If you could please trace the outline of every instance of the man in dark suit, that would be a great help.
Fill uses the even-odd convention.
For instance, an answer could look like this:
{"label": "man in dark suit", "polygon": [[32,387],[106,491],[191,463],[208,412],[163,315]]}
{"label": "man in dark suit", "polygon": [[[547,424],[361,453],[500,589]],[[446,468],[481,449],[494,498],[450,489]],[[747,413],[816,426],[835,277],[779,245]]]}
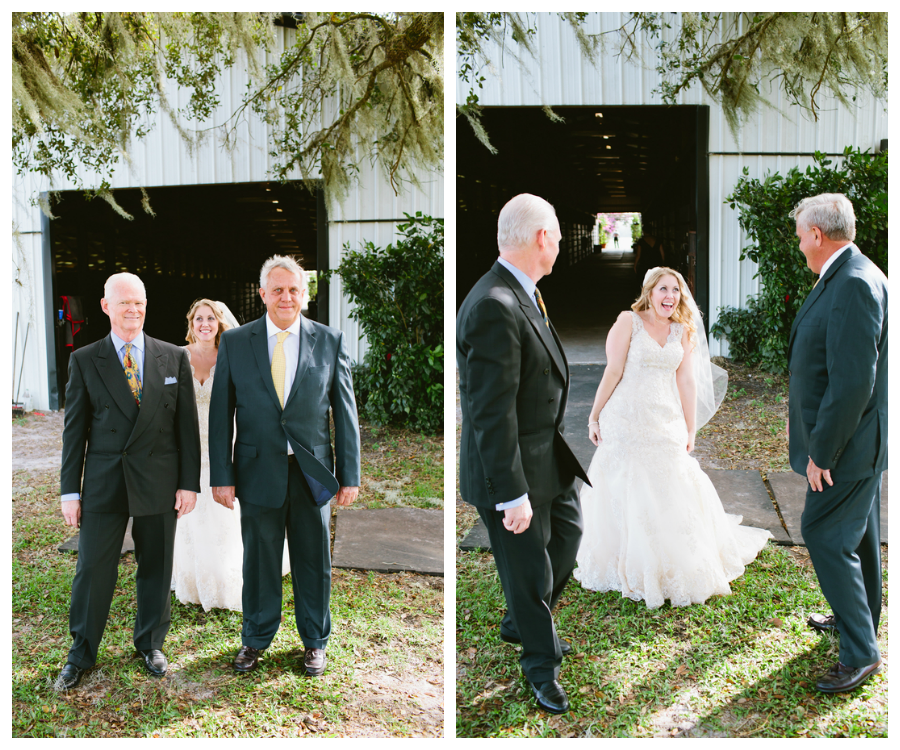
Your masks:
{"label": "man in dark suit", "polygon": [[74,641],[55,687],[64,691],[77,685],[85,671],[95,663],[115,588],[121,547],[129,517],[133,517],[132,535],[135,541],[137,605],[133,641],[151,674],[164,675],[168,665],[161,649],[170,623],[170,593],[176,520],[193,509],[199,489],[200,445],[197,413],[189,361],[184,350],[143,334],[147,296],[140,278],[124,272],[108,278],[101,306],[112,322],[110,335],[71,354],[66,394],[61,475],[62,509],[67,526],[80,526],[78,557],[70,607],[70,630]]}
{"label": "man in dark suit", "polygon": [[[275,636],[281,621],[283,543],[287,532],[298,631],[305,647],[304,668],[308,676],[322,675],[326,665],[325,650],[331,628],[329,605],[331,581],[330,542],[331,497],[336,494],[338,505],[348,505],[357,497],[360,478],[360,438],[347,346],[342,332],[309,320],[300,314],[308,290],[303,269],[291,257],[273,256],[261,268],[260,293],[268,312],[255,322],[224,333],[220,341],[210,408],[210,479],[216,501],[232,509],[235,496],[240,500],[243,547],[242,646],[234,660],[235,671],[246,672],[256,669],[261,654]],[[335,446],[332,452],[329,413],[334,418]]]}
{"label": "man in dark suit", "polygon": [[809,625],[818,630],[840,632],[840,660],[816,684],[821,692],[851,691],[880,669],[881,661],[877,641],[882,595],[880,548],[880,503],[883,471],[887,468],[888,339],[887,288],[885,275],[851,243],[855,236],[855,217],[851,202],[842,194],[824,194],[802,200],[791,214],[807,265],[820,278],[793,322],[789,351],[790,387],[789,420],[790,460],[793,470],[808,477],[808,489],[800,527],[823,592],[832,608],[833,616],[811,615]]}
{"label": "man in dark suit", "polygon": [[541,198],[524,193],[506,203],[498,220],[499,261],[475,285],[461,306],[457,318],[457,359],[462,416],[460,455],[460,492],[463,499],[476,507],[487,528],[508,609],[499,627],[502,640],[523,645],[520,664],[540,706],[556,714],[568,710],[568,699],[558,680],[562,656],[571,651],[571,644],[557,636],[551,613],[573,570],[582,531],[581,509],[574,484],[577,475],[587,482],[587,476],[562,435],[569,380],[566,358],[535,284],[550,273],[559,251],[560,229],[553,207]]}

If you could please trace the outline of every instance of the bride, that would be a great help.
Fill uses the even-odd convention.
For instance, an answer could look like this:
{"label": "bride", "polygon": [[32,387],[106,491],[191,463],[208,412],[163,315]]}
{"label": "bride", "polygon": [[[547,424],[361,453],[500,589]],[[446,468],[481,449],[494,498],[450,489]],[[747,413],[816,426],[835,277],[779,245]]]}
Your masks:
{"label": "bride", "polygon": [[730,594],[729,582],[741,575],[772,535],[767,530],[740,526],[741,516],[727,515],[709,479],[692,456],[697,429],[711,418],[724,397],[728,374],[711,363],[699,311],[680,273],[659,266],[646,272],[641,294],[630,312],[622,312],[607,337],[607,365],[590,412],[589,437],[598,447],[588,471],[593,487],[583,486],[581,496],[585,530],[574,575],[585,588],[598,591],[615,590],[632,599],[644,601],[649,609],[659,607],[668,599],[673,607],[702,603],[710,596]]}
{"label": "bride", "polygon": [[[192,305],[186,317],[188,322],[186,349],[190,359],[201,436],[201,488],[194,511],[178,520],[174,549],[173,589],[179,602],[201,604],[206,612],[215,607],[240,611],[242,607],[242,574],[243,552],[238,501],[233,511],[213,501],[209,480],[208,415],[219,340],[223,331],[239,325],[224,303],[199,298]],[[284,547],[283,574],[289,573],[288,549]]]}

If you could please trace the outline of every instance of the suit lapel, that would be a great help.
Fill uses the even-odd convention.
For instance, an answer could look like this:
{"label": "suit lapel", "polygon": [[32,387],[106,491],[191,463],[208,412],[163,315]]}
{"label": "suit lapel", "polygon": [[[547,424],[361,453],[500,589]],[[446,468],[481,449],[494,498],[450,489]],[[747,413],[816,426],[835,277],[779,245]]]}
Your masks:
{"label": "suit lapel", "polygon": [[251,332],[251,347],[255,356],[261,377],[266,386],[267,391],[275,404],[281,409],[272,378],[268,349],[268,342],[266,318],[266,313],[254,323]]}
{"label": "suit lapel", "polygon": [[301,316],[300,340],[298,364],[291,390],[285,402],[285,409],[298,391],[300,382],[304,376],[312,360],[312,356],[316,343],[316,337],[313,325],[305,318]]}
{"label": "suit lapel", "polygon": [[788,354],[788,361],[790,361],[790,355],[799,324],[813,306],[824,293],[829,282],[843,265],[854,255],[859,254],[859,250],[855,246],[851,245],[850,252],[842,251],[841,254],[828,269],[810,293],[798,312],[793,323],[790,335]]}
{"label": "suit lapel", "polygon": [[108,336],[103,339],[94,362],[98,372],[108,391],[119,408],[128,419],[135,423],[139,415],[139,410],[125,376],[123,368],[110,337]]}
{"label": "suit lapel", "polygon": [[141,404],[138,415],[129,443],[141,435],[151,422],[162,396],[164,384],[168,355],[164,353],[156,340],[150,337],[144,333],[144,346],[145,344],[143,375],[141,394]]}
{"label": "suit lapel", "polygon": [[567,365],[554,331],[546,325],[535,303],[530,299],[520,283],[502,264],[496,262],[493,269],[507,284],[516,296],[523,312],[550,355],[559,372],[568,380],[568,374]]}

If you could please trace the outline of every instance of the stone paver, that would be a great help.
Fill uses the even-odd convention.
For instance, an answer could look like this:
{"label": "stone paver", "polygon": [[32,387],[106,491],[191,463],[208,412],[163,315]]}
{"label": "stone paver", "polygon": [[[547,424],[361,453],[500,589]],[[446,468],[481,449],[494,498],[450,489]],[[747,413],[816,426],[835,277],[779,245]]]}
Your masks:
{"label": "stone paver", "polygon": [[780,520],[760,474],[759,470],[705,470],[711,480],[726,512],[730,514],[743,516],[742,525],[768,529],[771,532],[775,541],[784,544],[789,544],[791,539]]}
{"label": "stone paver", "polygon": [[[120,555],[124,556],[126,553],[134,551],[134,542],[131,534],[133,519],[129,517]],[[77,533],[57,549],[60,551],[71,551],[77,553],[80,533]]]}

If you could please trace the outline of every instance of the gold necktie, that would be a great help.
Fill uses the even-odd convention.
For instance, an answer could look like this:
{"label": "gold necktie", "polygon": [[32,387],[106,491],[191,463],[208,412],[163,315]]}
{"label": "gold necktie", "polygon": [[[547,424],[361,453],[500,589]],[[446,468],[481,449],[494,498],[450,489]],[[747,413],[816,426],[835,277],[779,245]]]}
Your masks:
{"label": "gold necktie", "polygon": [[130,388],[135,399],[137,405],[140,406],[142,386],[138,369],[135,361],[131,354],[132,343],[126,343],[123,364],[126,377]]}
{"label": "gold necktie", "polygon": [[282,331],[277,334],[277,342],[274,349],[271,365],[271,370],[274,386],[279,399],[279,402],[283,409],[284,403],[284,384],[286,372],[286,362],[283,345],[285,338],[289,335],[289,331]]}
{"label": "gold necktie", "polygon": [[545,305],[543,302],[541,294],[538,288],[535,286],[535,297],[539,307],[545,325],[549,328],[549,321]]}

